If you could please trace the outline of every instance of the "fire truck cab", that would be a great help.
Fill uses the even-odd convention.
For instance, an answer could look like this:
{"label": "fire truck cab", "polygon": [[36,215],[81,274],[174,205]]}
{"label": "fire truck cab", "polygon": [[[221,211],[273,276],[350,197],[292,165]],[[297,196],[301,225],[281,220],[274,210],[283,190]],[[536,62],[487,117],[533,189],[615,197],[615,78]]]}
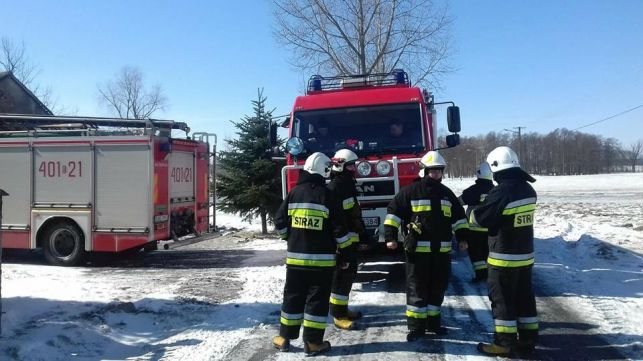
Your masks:
{"label": "fire truck cab", "polygon": [[[198,133],[188,136],[189,128],[185,123],[170,121],[0,114],[0,121],[4,130],[0,132],[0,187],[10,194],[4,200],[2,227],[3,248],[35,249],[43,248],[46,259],[52,264],[68,266],[78,264],[88,252],[119,252],[131,249],[155,248],[159,240],[175,240],[183,236],[212,231],[214,221],[210,186],[214,171],[213,163],[217,137],[212,134]],[[173,132],[185,131],[185,137],[173,137]]]}
{"label": "fire truck cab", "polygon": [[282,185],[284,197],[296,183],[305,158],[313,152],[323,152],[331,158],[337,149],[347,148],[352,150],[358,155],[356,180],[360,203],[371,246],[383,241],[383,222],[388,204],[401,188],[417,179],[419,170],[418,162],[426,152],[438,148],[436,112],[434,105],[450,103],[447,113],[449,131],[453,133],[446,138],[447,147],[455,147],[459,142],[460,121],[458,108],[451,102],[435,103],[432,94],[411,85],[407,73],[402,70],[395,70],[390,73],[326,78],[316,75],[309,79],[306,95],[296,97],[291,115],[283,125],[289,127],[289,138],[286,144],[286,165],[282,170]]}

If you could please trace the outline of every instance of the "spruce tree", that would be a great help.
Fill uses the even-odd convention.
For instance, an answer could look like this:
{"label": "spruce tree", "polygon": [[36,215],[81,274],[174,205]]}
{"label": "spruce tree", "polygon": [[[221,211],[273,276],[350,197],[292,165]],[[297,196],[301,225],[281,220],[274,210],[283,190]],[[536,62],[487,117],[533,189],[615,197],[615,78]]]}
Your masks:
{"label": "spruce tree", "polygon": [[237,122],[231,121],[237,129],[236,139],[226,139],[228,149],[220,152],[218,161],[221,171],[218,176],[217,184],[218,204],[219,208],[226,212],[238,214],[246,221],[258,215],[262,222],[262,233],[267,233],[267,221],[272,220],[282,200],[280,169],[282,165],[272,160],[267,152],[270,147],[268,136],[273,110],[266,110],[266,102],[267,98],[263,96],[263,89],[258,89],[258,98],[251,102],[253,106],[253,116],[247,115]]}

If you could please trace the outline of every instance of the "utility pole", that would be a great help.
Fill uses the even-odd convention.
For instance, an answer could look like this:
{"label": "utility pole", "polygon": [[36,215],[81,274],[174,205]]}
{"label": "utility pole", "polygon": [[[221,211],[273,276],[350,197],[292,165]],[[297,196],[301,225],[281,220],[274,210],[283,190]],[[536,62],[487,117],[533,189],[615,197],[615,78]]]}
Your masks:
{"label": "utility pole", "polygon": [[522,162],[526,161],[523,158],[523,153],[521,135],[521,130],[525,128],[527,127],[522,126],[513,127],[513,129],[517,129],[518,130],[505,129],[503,130],[517,134],[518,138],[519,145],[518,154],[519,158]]}

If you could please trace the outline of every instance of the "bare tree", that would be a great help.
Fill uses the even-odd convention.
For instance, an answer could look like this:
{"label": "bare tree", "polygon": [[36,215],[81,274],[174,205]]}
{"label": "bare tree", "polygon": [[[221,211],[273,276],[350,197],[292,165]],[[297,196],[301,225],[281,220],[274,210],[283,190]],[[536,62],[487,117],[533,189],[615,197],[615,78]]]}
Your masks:
{"label": "bare tree", "polygon": [[630,149],[627,153],[627,157],[630,163],[632,168],[632,172],[636,172],[636,164],[638,159],[641,154],[641,152],[643,149],[643,139],[639,139],[638,141],[630,145]]}
{"label": "bare tree", "polygon": [[54,113],[67,112],[65,108],[58,106],[57,101],[50,86],[43,87],[35,81],[41,71],[38,67],[29,60],[26,54],[26,48],[23,42],[18,43],[4,36],[0,41],[0,71],[9,71],[33,93],[35,94],[42,103]]}
{"label": "bare tree", "polygon": [[[0,41],[0,65],[4,71],[11,71],[25,86],[30,87],[34,81],[35,77],[41,72],[28,59],[26,55],[26,49],[24,43],[25,42],[17,43],[6,37],[3,37]],[[31,90],[35,93],[34,89]]]}
{"label": "bare tree", "polygon": [[[548,175],[569,175],[605,173],[626,171],[635,165],[643,151],[643,139],[633,144],[626,150],[615,138],[604,138],[598,135],[579,132],[562,128],[550,132],[546,134],[528,133],[523,135],[524,154],[520,159],[523,169],[533,174]],[[446,159],[449,166],[445,169],[450,177],[472,176],[473,172],[480,162],[484,160],[489,152],[497,146],[505,145],[514,148],[518,145],[515,138],[506,133],[489,132],[485,135],[479,135],[474,137],[460,136],[461,144],[457,147],[440,151]]]}
{"label": "bare tree", "polygon": [[437,8],[431,0],[273,0],[275,7],[273,14],[276,21],[274,33],[278,41],[293,52],[292,64],[305,71],[326,72],[333,74],[350,75],[388,72],[396,68],[403,68],[409,73],[415,83],[430,83],[437,85],[442,74],[452,71],[447,62],[451,50],[450,28],[452,21],[446,8]]}
{"label": "bare tree", "polygon": [[132,119],[147,119],[156,111],[165,109],[168,104],[167,98],[163,94],[161,86],[157,84],[153,86],[148,90],[145,86],[142,73],[137,67],[126,66],[119,71],[114,80],[108,82],[104,85],[98,85],[99,99],[103,103],[117,116],[121,118]]}

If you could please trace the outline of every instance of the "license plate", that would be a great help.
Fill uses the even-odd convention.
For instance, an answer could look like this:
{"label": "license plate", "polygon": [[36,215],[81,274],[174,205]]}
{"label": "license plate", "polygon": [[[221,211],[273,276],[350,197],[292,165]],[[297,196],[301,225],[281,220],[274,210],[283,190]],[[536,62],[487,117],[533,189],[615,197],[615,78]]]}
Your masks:
{"label": "license plate", "polygon": [[370,228],[373,227],[378,227],[380,223],[380,218],[378,217],[364,217],[363,219],[365,226]]}

